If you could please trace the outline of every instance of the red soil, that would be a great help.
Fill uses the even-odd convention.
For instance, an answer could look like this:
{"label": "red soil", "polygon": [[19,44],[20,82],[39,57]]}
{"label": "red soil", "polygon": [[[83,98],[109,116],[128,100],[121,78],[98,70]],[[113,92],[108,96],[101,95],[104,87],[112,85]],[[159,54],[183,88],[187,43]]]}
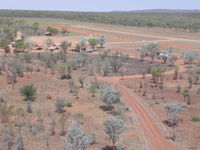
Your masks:
{"label": "red soil", "polygon": [[165,42],[160,44],[162,45],[160,46],[167,47],[172,47],[183,50],[196,50],[194,49],[199,50],[200,50],[200,48],[196,46],[188,45],[176,44],[172,42]]}
{"label": "red soil", "polygon": [[53,28],[60,29],[58,30],[63,29],[64,29],[68,31],[77,33],[85,35],[86,35],[90,36],[88,35],[99,36],[104,36],[108,38],[122,41],[126,41],[131,42],[138,41],[138,40],[130,38],[126,38],[112,35],[103,33],[92,32],[78,29],[68,28],[61,26],[53,26]]}

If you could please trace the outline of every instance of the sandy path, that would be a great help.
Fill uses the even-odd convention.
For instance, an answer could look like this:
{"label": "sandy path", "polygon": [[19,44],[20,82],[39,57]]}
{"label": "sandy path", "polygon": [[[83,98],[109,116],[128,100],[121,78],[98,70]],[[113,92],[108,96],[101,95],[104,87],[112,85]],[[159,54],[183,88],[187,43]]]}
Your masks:
{"label": "sandy path", "polygon": [[151,145],[153,149],[154,150],[181,150],[176,146],[171,142],[172,141],[167,140],[160,130],[157,126],[155,122],[152,118],[152,117],[135,98],[132,94],[127,91],[123,86],[119,86],[118,90],[127,101],[129,104],[133,109],[137,115],[141,122],[141,125],[144,130],[144,131],[150,140]]}
{"label": "sandy path", "polygon": [[[153,150],[181,150],[180,148],[175,145],[175,143],[172,143],[172,141],[166,139],[164,134],[164,131],[161,131],[161,128],[159,128],[158,124],[155,123],[155,119],[152,114],[148,111],[145,109],[149,109],[139,103],[140,100],[132,94],[131,95],[130,91],[123,86],[119,84],[118,89],[118,90],[127,102],[132,109],[136,114],[139,119],[141,124],[141,128],[144,129],[144,132],[148,138],[150,142],[151,146]],[[106,78],[102,77],[98,77],[98,79],[106,81],[114,85],[120,81],[121,79],[121,77],[110,77]],[[181,64],[183,63],[181,60],[177,62],[179,65],[179,72],[183,72],[185,71],[185,67]],[[131,76],[124,76],[124,79],[139,78],[143,77],[141,76],[143,75],[133,75]],[[173,69],[172,71],[167,72],[164,74],[172,74],[174,73]],[[146,77],[150,77],[151,75],[152,74],[147,74]]]}

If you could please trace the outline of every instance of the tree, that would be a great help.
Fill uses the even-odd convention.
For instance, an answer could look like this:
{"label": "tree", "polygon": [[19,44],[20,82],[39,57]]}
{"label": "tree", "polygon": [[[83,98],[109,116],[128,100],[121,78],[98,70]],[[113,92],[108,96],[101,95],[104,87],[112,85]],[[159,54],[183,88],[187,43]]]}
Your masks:
{"label": "tree", "polygon": [[115,145],[121,134],[124,130],[125,129],[124,122],[124,121],[115,117],[109,117],[104,121],[105,131],[105,132],[111,140],[113,145],[113,150],[117,149],[116,148],[116,145]]}
{"label": "tree", "polygon": [[101,36],[98,40],[101,48],[103,48],[104,43],[105,45],[106,40],[104,36]]}
{"label": "tree", "polygon": [[92,81],[90,84],[89,91],[92,95],[92,97],[95,97],[95,95],[97,92],[97,85],[95,81]]}
{"label": "tree", "polygon": [[73,121],[70,126],[68,132],[68,133],[65,138],[65,142],[64,147],[66,149],[70,148],[74,150],[85,150],[91,143],[91,139],[90,135],[82,131],[80,126],[78,122],[74,121]]}
{"label": "tree", "polygon": [[185,102],[189,105],[191,103],[190,100],[189,89],[185,87],[183,90],[182,94],[184,98],[184,102]]}
{"label": "tree", "polygon": [[66,28],[62,28],[61,30],[61,34],[64,36],[67,34],[69,34],[69,32]]}
{"label": "tree", "polygon": [[0,41],[0,47],[4,49],[5,51],[5,53],[10,53],[9,40],[5,39],[1,40]]}
{"label": "tree", "polygon": [[195,58],[197,57],[195,56],[199,56],[198,55],[196,51],[190,51],[192,50],[183,52],[184,62],[185,64],[189,63],[189,64],[193,63]]}
{"label": "tree", "polygon": [[65,100],[64,97],[57,97],[55,107],[56,105],[56,112],[61,113],[65,112],[64,111],[64,104]]}
{"label": "tree", "polygon": [[79,87],[84,88],[85,77],[80,76],[79,78],[79,82],[81,86]]}
{"label": "tree", "polygon": [[36,91],[36,87],[35,89],[32,83],[31,85],[27,85],[23,86],[20,90],[21,94],[24,96],[24,100],[27,101],[34,101],[35,99]]}
{"label": "tree", "polygon": [[15,119],[15,123],[18,129],[18,132],[21,133],[21,128],[23,127],[24,123],[25,119],[24,121],[25,117],[25,113],[23,109],[21,108],[17,108],[15,113],[16,115]]}
{"label": "tree", "polygon": [[146,44],[146,49],[148,54],[151,58],[152,62],[154,62],[154,57],[156,56],[156,52],[157,52],[159,48],[159,44],[155,43],[151,43],[147,45]]}
{"label": "tree", "polygon": [[72,93],[74,93],[76,89],[76,84],[75,86],[74,80],[71,80],[68,82],[68,86],[70,90],[69,92]]}
{"label": "tree", "polygon": [[179,70],[179,66],[177,64],[174,68],[174,80],[177,80]]}
{"label": "tree", "polygon": [[110,62],[108,58],[104,59],[104,61],[102,62],[102,66],[103,76],[107,76],[109,72],[110,66]]}
{"label": "tree", "polygon": [[96,38],[92,38],[88,40],[89,43],[92,49],[94,49],[97,44],[98,46],[99,42]]}
{"label": "tree", "polygon": [[47,46],[50,47],[53,43],[54,45],[54,43],[53,39],[48,38],[45,42],[46,42]]}
{"label": "tree", "polygon": [[6,134],[5,139],[7,146],[7,150],[12,150],[12,148],[14,144],[14,134],[13,127],[9,127],[9,129]]}
{"label": "tree", "polygon": [[67,116],[63,114],[60,118],[59,121],[59,122],[61,126],[61,131],[60,135],[63,136],[64,136],[66,131],[65,130],[65,125],[68,117]]}
{"label": "tree", "polygon": [[101,96],[101,100],[107,104],[115,104],[120,103],[120,96],[119,92],[116,91],[115,88],[106,84],[101,91],[100,96]]}
{"label": "tree", "polygon": [[51,113],[50,116],[51,121],[50,122],[50,126],[51,136],[55,135],[55,131],[56,121],[56,117],[55,113]]}
{"label": "tree", "polygon": [[0,115],[2,123],[7,123],[10,121],[12,114],[13,116],[13,112],[14,106],[12,105],[10,105],[4,102],[0,102]]}
{"label": "tree", "polygon": [[176,138],[174,128],[175,130],[175,125],[176,127],[178,123],[180,120],[180,116],[179,118],[178,112],[180,112],[184,110],[185,106],[181,104],[175,103],[170,103],[172,104],[167,104],[165,107],[165,108],[167,111],[167,115],[171,125],[173,129],[172,132],[172,140],[176,140],[174,139]]}
{"label": "tree", "polygon": [[27,111],[28,113],[32,113],[32,103],[29,99],[27,102]]}
{"label": "tree", "polygon": [[49,25],[47,28],[47,32],[49,32],[54,36],[56,36],[59,32],[59,30],[51,27]]}
{"label": "tree", "polygon": [[28,113],[32,113],[32,101],[34,101],[36,93],[36,88],[33,87],[33,85],[27,85],[23,87],[20,89],[21,94],[24,96],[24,99],[27,103],[27,111]]}
{"label": "tree", "polygon": [[16,143],[16,147],[15,150],[25,150],[24,147],[23,137],[20,135],[18,135]]}
{"label": "tree", "polygon": [[34,31],[36,33],[38,33],[39,25],[40,24],[36,22],[34,23],[33,23],[31,27]]}
{"label": "tree", "polygon": [[138,49],[140,58],[140,59],[143,63],[145,57],[147,56],[147,51],[145,46],[143,46]]}
{"label": "tree", "polygon": [[66,53],[69,48],[71,45],[71,43],[67,41],[62,41],[60,46],[62,50]]}
{"label": "tree", "polygon": [[59,74],[60,72],[61,79],[71,79],[72,77],[71,78],[72,66],[70,64],[66,65],[67,64],[62,64],[59,69]]}
{"label": "tree", "polygon": [[150,71],[152,76],[153,82],[154,84],[155,82],[155,86],[158,82],[160,77],[161,78],[162,77],[164,72],[165,72],[166,68],[161,66],[155,66],[151,67]]}
{"label": "tree", "polygon": [[19,40],[15,41],[15,51],[17,52],[24,51],[26,46],[25,42],[22,40]]}
{"label": "tree", "polygon": [[120,68],[122,65],[122,63],[119,57],[115,55],[111,57],[110,60],[110,65],[113,71],[114,72],[118,72]]}
{"label": "tree", "polygon": [[121,76],[121,80],[125,79],[124,78],[124,75],[126,71],[126,69],[127,68],[123,67],[119,70]]}
{"label": "tree", "polygon": [[168,47],[164,50],[165,51],[160,54],[160,55],[162,59],[164,64],[165,64],[170,57],[172,57],[171,53],[172,53],[174,49],[172,47]]}

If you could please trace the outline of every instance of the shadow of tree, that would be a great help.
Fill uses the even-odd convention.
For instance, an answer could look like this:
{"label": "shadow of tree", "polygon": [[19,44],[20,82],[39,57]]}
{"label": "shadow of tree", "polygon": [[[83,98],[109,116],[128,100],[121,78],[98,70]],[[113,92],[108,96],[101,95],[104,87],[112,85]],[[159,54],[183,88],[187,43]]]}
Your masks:
{"label": "shadow of tree", "polygon": [[113,147],[111,146],[107,146],[103,148],[101,149],[103,150],[113,150]]}
{"label": "shadow of tree", "polygon": [[103,105],[98,108],[102,109],[104,111],[109,111],[113,110],[114,107],[112,106]]}

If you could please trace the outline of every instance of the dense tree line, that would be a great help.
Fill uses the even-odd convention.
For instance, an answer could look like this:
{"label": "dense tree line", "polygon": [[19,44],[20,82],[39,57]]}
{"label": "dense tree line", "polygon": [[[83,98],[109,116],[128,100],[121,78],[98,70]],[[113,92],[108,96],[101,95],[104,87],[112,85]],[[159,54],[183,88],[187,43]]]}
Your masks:
{"label": "dense tree line", "polygon": [[198,32],[200,28],[200,14],[198,13],[147,13],[125,12],[75,12],[53,11],[41,11],[9,10],[0,10],[0,17],[23,17],[56,18],[61,18],[69,20],[86,21],[91,22],[102,23],[111,24],[115,24],[127,26],[148,27],[158,27],[169,28],[178,30],[183,31]]}

